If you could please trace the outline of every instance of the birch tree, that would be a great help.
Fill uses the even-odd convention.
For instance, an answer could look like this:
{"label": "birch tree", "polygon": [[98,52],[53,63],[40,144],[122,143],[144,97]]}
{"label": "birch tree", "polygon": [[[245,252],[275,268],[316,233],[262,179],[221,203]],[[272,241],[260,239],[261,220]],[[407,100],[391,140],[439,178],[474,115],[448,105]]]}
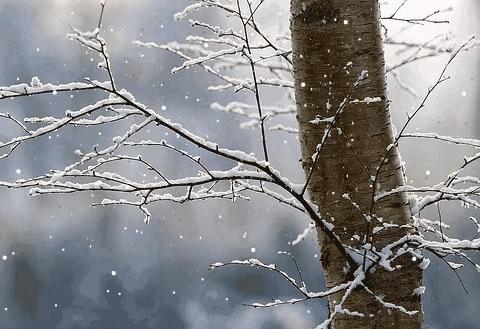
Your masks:
{"label": "birch tree", "polygon": [[[154,215],[149,209],[152,204],[164,201],[181,203],[213,199],[223,199],[240,202],[261,194],[286,207],[296,209],[305,216],[307,229],[291,243],[295,245],[313,230],[317,232],[322,251],[322,262],[327,289],[315,292],[303,278],[295,258],[288,252],[278,252],[295,263],[297,272],[293,274],[258,259],[228,260],[211,264],[212,269],[228,266],[248,266],[271,272],[293,288],[295,295],[286,300],[276,299],[246,305],[254,308],[283,307],[309,300],[328,299],[330,314],[317,328],[420,328],[422,324],[421,296],[425,289],[422,283],[422,272],[429,264],[429,257],[439,257],[455,274],[466,264],[480,270],[470,255],[480,249],[480,239],[447,237],[447,227],[442,221],[423,217],[421,212],[442,202],[462,203],[477,208],[480,186],[479,178],[463,174],[466,168],[475,164],[480,157],[480,141],[420,132],[409,132],[409,125],[428,102],[438,87],[449,79],[447,72],[449,65],[459,54],[476,46],[472,38],[458,45],[449,45],[437,40],[421,44],[401,42],[391,38],[382,26],[377,0],[352,1],[291,0],[291,31],[274,35],[267,34],[256,18],[267,1],[197,0],[174,16],[178,21],[194,15],[201,10],[213,10],[228,18],[230,26],[222,27],[197,19],[190,19],[191,26],[202,33],[187,37],[186,41],[161,44],[148,40],[134,40],[137,46],[168,51],[183,60],[171,72],[177,74],[190,68],[201,68],[215,80],[208,88],[212,92],[231,91],[248,96],[249,102],[231,100],[229,104],[212,103],[211,110],[227,112],[241,119],[241,127],[250,129],[259,139],[256,151],[229,149],[214,141],[207,140],[163,115],[161,109],[150,108],[116,82],[117,69],[113,68],[107,42],[102,36],[106,2],[101,0],[98,24],[92,30],[73,29],[67,37],[99,56],[98,66],[105,72],[100,80],[86,78],[82,81],[53,84],[33,76],[30,82],[0,87],[0,100],[68,92],[97,93],[91,97],[91,104],[76,110],[66,110],[64,115],[20,118],[11,113],[0,113],[19,132],[0,143],[2,162],[24,144],[70,126],[81,127],[102,126],[133,118],[137,121],[113,138],[108,146],[75,151],[78,160],[43,175],[10,182],[0,182],[0,186],[17,189],[28,188],[31,195],[76,193],[98,191],[109,193],[113,196],[96,201],[93,206],[121,206],[137,208],[147,224]],[[471,147],[472,151],[453,172],[435,185],[418,187],[406,185],[398,145],[403,138],[424,138]],[[384,73],[395,74],[395,69],[426,57],[446,55],[445,65],[439,70],[437,78],[397,132],[392,128]],[[269,150],[278,133],[299,134],[305,181],[295,182],[280,170]],[[192,174],[180,177],[168,177],[159,166],[149,161],[144,150],[148,146],[159,152],[174,152],[192,165]],[[166,129],[202,153],[228,161],[230,167],[220,170],[210,168],[199,155],[181,148],[175,139],[152,140],[140,138],[142,132],[159,126]],[[385,43],[402,47],[414,53],[393,67],[385,68],[381,37]],[[407,24],[442,23],[437,17],[438,11],[411,19],[398,16],[405,1],[393,12],[382,19],[403,21]],[[268,105],[262,96],[264,88],[276,88],[286,96],[290,103],[283,107]],[[133,164],[155,174],[151,180],[142,181],[119,174],[121,167]],[[470,224],[478,231],[480,226],[473,216]]]}
{"label": "birch tree", "polygon": [[[303,168],[306,174],[308,191],[313,202],[318,205],[321,216],[335,227],[334,231],[340,240],[349,242],[353,249],[363,243],[363,257],[362,272],[368,273],[364,281],[369,289],[355,289],[342,306],[368,316],[359,317],[351,312],[339,312],[337,306],[344,294],[339,293],[329,297],[330,314],[340,313],[332,323],[332,328],[420,328],[422,321],[420,295],[415,293],[421,286],[421,269],[408,253],[399,257],[393,264],[395,272],[380,268],[374,272],[368,272],[368,256],[405,236],[417,234],[411,227],[411,215],[406,194],[401,192],[376,200],[375,195],[380,192],[399,188],[404,185],[400,160],[391,123],[386,89],[379,9],[377,1],[295,1],[291,3],[292,18],[291,26],[296,97]],[[322,263],[328,288],[356,276],[351,271],[341,253],[322,231],[317,230],[322,249]],[[388,310],[375,301],[375,296],[384,296],[386,300],[409,311],[393,317],[388,316]],[[374,233],[373,228],[383,223],[390,226]],[[355,242],[354,236],[363,237]]]}

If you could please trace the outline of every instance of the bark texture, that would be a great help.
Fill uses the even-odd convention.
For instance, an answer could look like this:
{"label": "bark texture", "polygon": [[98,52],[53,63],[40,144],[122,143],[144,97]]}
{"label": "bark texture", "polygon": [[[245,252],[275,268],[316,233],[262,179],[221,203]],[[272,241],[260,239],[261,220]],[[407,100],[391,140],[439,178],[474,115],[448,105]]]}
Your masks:
{"label": "bark texture", "polygon": [[[386,92],[384,60],[378,4],[377,0],[291,0],[291,27],[293,50],[293,60],[302,160],[306,176],[313,170],[308,189],[312,201],[318,205],[323,219],[335,225],[335,230],[344,243],[355,245],[354,236],[364,237],[371,234],[372,226],[368,227],[363,217],[343,195],[348,194],[365,215],[370,212],[372,201],[372,178],[386,153],[387,148],[394,140]],[[356,289],[345,306],[351,311],[364,313],[365,317],[338,315],[331,326],[335,329],[376,328],[422,328],[421,298],[413,292],[421,285],[422,274],[418,266],[408,255],[395,262],[399,270],[389,272],[379,269],[368,275],[367,284],[377,295],[384,297],[384,301],[400,305],[411,311],[418,310],[417,315],[409,316],[396,310],[388,310],[363,289]],[[346,281],[345,260],[331,242],[318,229],[318,235],[322,251],[322,260],[327,286],[331,287]],[[402,225],[408,223],[411,218],[406,195],[398,194],[374,204],[373,213],[377,227],[379,221]],[[396,150],[391,152],[379,175],[377,189],[383,192],[404,184],[399,154]],[[319,159],[315,166],[312,159],[329,123],[311,124],[317,116],[332,117],[347,96],[364,102],[348,102],[321,150]],[[378,249],[408,233],[406,228],[392,228],[375,235],[373,243]],[[341,293],[328,298],[331,312],[341,298]],[[361,72],[368,71],[368,77],[357,86],[353,86]],[[375,98],[373,102],[363,101],[367,97]]]}

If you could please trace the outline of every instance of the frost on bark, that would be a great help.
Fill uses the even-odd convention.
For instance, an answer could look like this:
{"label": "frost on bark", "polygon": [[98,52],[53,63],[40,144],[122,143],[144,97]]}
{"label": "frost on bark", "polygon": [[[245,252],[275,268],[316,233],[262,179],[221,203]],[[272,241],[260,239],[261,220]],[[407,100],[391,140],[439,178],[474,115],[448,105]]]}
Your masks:
{"label": "frost on bark", "polygon": [[[390,152],[375,178],[377,171],[389,147],[394,141],[385,83],[385,72],[378,3],[374,0],[291,0],[291,25],[294,72],[299,129],[303,167],[308,180],[308,191],[313,202],[318,205],[321,217],[335,226],[335,231],[345,244],[354,245],[370,243],[378,250],[408,234],[407,229],[391,228],[380,233],[372,232],[375,223],[384,222],[401,225],[410,222],[410,211],[405,194],[395,194],[376,203],[372,200],[375,192],[388,191],[404,184],[400,158],[397,150]],[[344,312],[336,316],[331,328],[420,328],[422,323],[421,300],[413,291],[421,285],[422,271],[410,255],[400,257],[395,264],[397,269],[391,273],[380,267],[368,274],[364,284],[378,296],[384,296],[385,301],[404,307],[408,310],[420,310],[414,315],[408,315],[397,310],[388,310],[364,289],[357,288],[342,307],[350,311],[364,313],[364,317],[348,315]],[[318,236],[322,251],[322,265],[324,269],[327,287],[332,287],[348,280],[351,274],[341,253],[319,229]],[[342,296],[343,292],[329,297],[329,310],[333,312]],[[357,255],[361,263],[364,255]]]}

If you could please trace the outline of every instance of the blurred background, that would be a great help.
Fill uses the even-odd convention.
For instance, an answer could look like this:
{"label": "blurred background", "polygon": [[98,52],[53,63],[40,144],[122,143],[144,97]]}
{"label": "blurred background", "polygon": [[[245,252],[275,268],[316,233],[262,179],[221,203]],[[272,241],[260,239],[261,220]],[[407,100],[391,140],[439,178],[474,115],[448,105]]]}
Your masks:
{"label": "blurred background", "polygon": [[[125,328],[232,328],[314,328],[327,314],[325,303],[316,301],[264,310],[241,306],[246,302],[267,302],[274,298],[296,298],[290,286],[271,273],[251,268],[226,268],[214,271],[207,270],[212,262],[255,257],[267,263],[275,263],[289,271],[295,270],[289,260],[277,254],[279,250],[289,251],[296,257],[311,290],[323,289],[316,238],[313,233],[295,247],[290,244],[308,225],[308,221],[296,212],[260,196],[246,202],[212,201],[180,205],[164,203],[151,207],[152,222],[145,226],[141,212],[127,208],[92,208],[90,204],[108,195],[102,193],[30,197],[27,191],[0,190],[0,328],[24,329]],[[184,8],[190,1],[111,0],[107,3],[102,33],[107,42],[118,84],[132,92],[138,100],[156,109],[165,108],[164,115],[197,133],[225,146],[254,152],[259,151],[258,130],[238,128],[241,121],[231,115],[212,111],[209,107],[214,101],[224,104],[234,100],[251,101],[251,95],[206,91],[212,77],[192,69],[172,76],[170,69],[182,62],[177,57],[159,50],[139,48],[132,44],[133,40],[164,42],[183,41],[186,36],[199,33],[185,21],[175,22],[172,15]],[[104,73],[96,67],[99,58],[64,36],[74,27],[91,31],[97,24],[100,6],[98,0],[0,0],[0,86],[28,82],[36,75],[43,82],[59,83],[82,80],[87,77],[105,80]],[[410,126],[410,131],[434,132],[459,137],[480,138],[479,87],[480,60],[478,48],[460,54],[449,70],[452,80],[440,86],[421,113]],[[106,145],[132,121],[105,128],[69,128],[22,146],[6,160],[1,160],[0,181],[26,178],[64,167],[75,159],[75,149],[90,151],[93,144]],[[479,328],[480,275],[468,267],[460,271],[468,295],[449,268],[433,259],[425,274],[426,292],[424,296],[425,328]],[[439,17],[450,19],[450,24],[410,25],[386,22],[389,35],[403,41],[423,42],[448,33],[447,45],[460,44],[473,34],[480,35],[480,3],[476,0],[425,0],[406,4],[398,16],[419,17],[438,9],[453,8]],[[475,150],[433,141],[407,140],[400,145],[411,185],[434,185],[462,164],[464,155],[472,155]],[[406,112],[418,106],[428,87],[434,83],[449,55],[416,61],[397,70],[397,76],[389,75],[389,91],[394,122],[399,126],[406,120]],[[42,96],[0,101],[0,111],[25,116],[57,115],[87,105],[100,96],[94,92]],[[273,163],[296,182],[304,181],[298,164],[299,146],[295,135],[270,132],[269,137]],[[288,30],[288,1],[267,1],[258,18],[259,24],[272,34]],[[455,226],[451,235],[473,237],[476,230],[467,219],[479,210],[442,205],[444,221]],[[147,155],[174,178],[192,169],[174,155],[149,148]],[[276,89],[266,89],[263,96],[269,105],[286,106],[288,98]],[[229,26],[228,19],[206,10],[197,14],[213,25]],[[400,62],[406,55],[389,45],[386,49],[387,67]],[[160,128],[147,134],[186,146]],[[0,125],[0,140],[19,132],[4,122]],[[207,157],[206,162],[213,167],[226,169],[230,163]],[[402,1],[382,3],[384,16],[390,14]],[[121,169],[137,178],[143,174],[133,167]],[[436,212],[423,214],[435,218]]]}

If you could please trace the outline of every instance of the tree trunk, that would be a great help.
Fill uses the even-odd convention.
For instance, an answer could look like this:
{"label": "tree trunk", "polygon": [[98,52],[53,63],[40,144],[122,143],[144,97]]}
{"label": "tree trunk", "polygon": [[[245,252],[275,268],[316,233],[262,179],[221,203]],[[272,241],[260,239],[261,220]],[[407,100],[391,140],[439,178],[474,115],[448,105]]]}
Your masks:
{"label": "tree trunk", "polygon": [[[403,225],[409,223],[411,215],[405,194],[397,194],[372,204],[373,182],[372,178],[394,140],[386,92],[384,63],[378,2],[374,0],[291,0],[291,28],[293,51],[293,60],[302,160],[306,176],[313,170],[308,186],[311,200],[317,205],[323,219],[334,224],[336,233],[345,244],[355,245],[355,235],[363,239],[374,236],[372,244],[378,249],[411,232],[406,228],[389,228],[373,235],[373,226],[381,226],[380,222]],[[403,256],[395,263],[397,270],[388,272],[380,268],[367,275],[366,285],[377,295],[384,297],[384,301],[405,307],[409,311],[419,311],[415,315],[409,316],[397,310],[388,310],[363,288],[357,288],[343,307],[363,313],[364,317],[338,315],[330,326],[335,329],[376,328],[422,328],[421,297],[413,291],[421,285],[421,270],[411,256]],[[322,261],[327,287],[332,287],[347,280],[345,259],[321,231],[317,230],[322,252]],[[400,157],[396,149],[391,151],[377,178],[377,190],[386,191],[404,184]],[[320,150],[316,164],[314,159],[317,148],[331,122],[311,123],[316,117],[332,118],[346,100],[346,105]],[[331,313],[342,296],[342,292],[328,298]],[[372,214],[372,224],[366,224],[366,218],[355,208],[356,204],[363,214]],[[359,83],[354,84],[363,71],[368,71],[368,76]],[[363,244],[365,240],[356,243]]]}

